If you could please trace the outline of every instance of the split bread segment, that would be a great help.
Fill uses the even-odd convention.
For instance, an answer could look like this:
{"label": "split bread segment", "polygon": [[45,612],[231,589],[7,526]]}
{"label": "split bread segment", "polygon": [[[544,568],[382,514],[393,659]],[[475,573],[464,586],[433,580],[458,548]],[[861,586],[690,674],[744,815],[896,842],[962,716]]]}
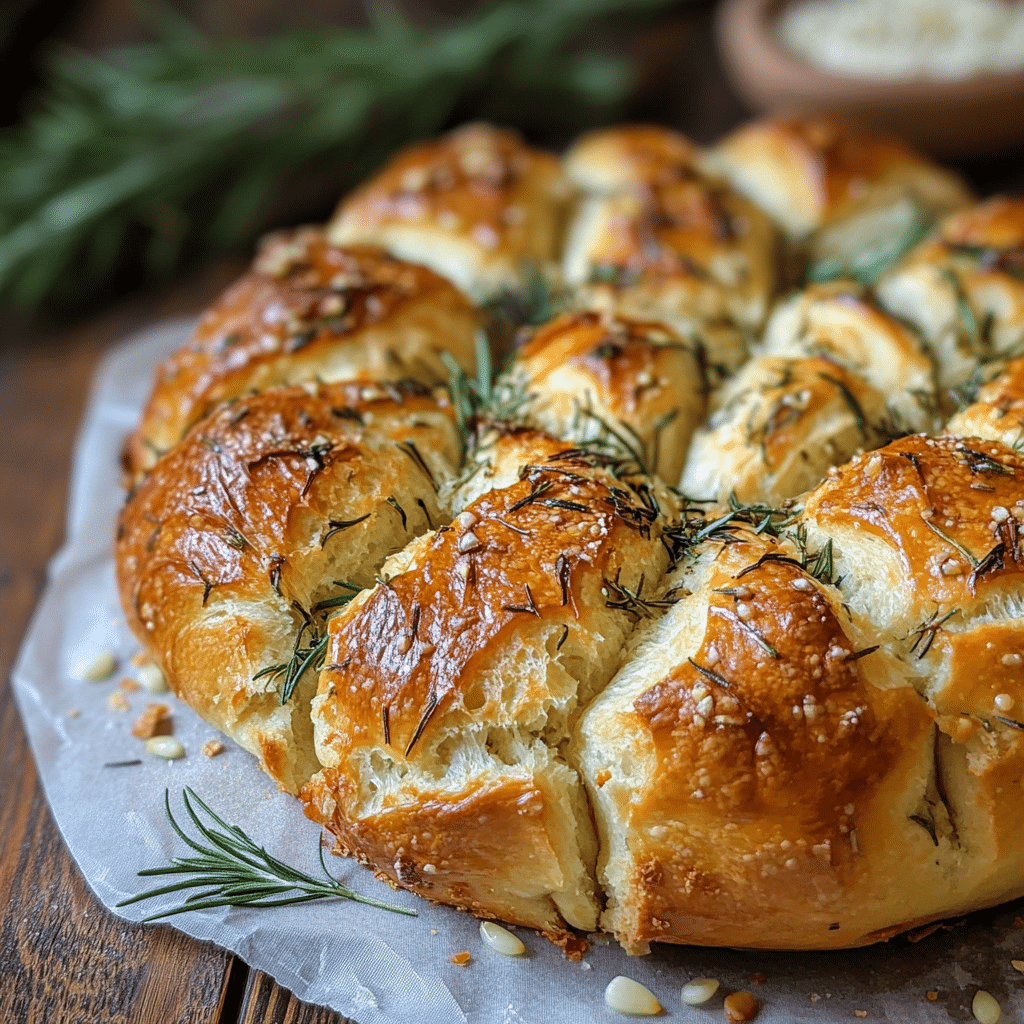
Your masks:
{"label": "split bread segment", "polygon": [[877,296],[884,307],[916,328],[935,359],[943,401],[951,405],[949,391],[969,383],[979,362],[1024,355],[1024,198],[996,197],[945,218],[937,229],[877,282]]}
{"label": "split bread segment", "polygon": [[851,275],[873,279],[879,269],[910,245],[937,219],[974,201],[970,190],[955,174],[923,157],[895,138],[869,134],[820,117],[784,117],[755,121],[740,127],[712,148],[704,158],[708,171],[718,174],[765,212],[784,233],[800,263],[809,266],[812,280]]}
{"label": "split bread segment", "polygon": [[600,908],[593,873],[598,849],[583,785],[567,756],[568,739],[578,713],[620,666],[624,643],[669,561],[661,533],[673,499],[661,485],[612,474],[617,462],[535,433],[519,431],[491,448],[496,480],[514,474],[512,486],[483,491],[446,527],[420,538],[384,565],[378,586],[359,595],[331,621],[326,661],[313,707],[317,755],[324,767],[302,791],[308,815],[335,834],[339,850],[371,866],[382,878],[434,900],[541,930],[557,940],[567,938],[566,925],[593,930]]}
{"label": "split bread segment", "polygon": [[703,173],[697,148],[676,133],[647,126],[613,128],[582,137],[564,157],[568,175],[582,192],[566,237],[562,272],[574,305],[644,320],[660,320],[681,336],[702,345],[707,366],[718,376],[734,371],[747,357],[746,337],[761,328],[777,286],[776,232],[763,212],[726,184]]}
{"label": "split bread segment", "polygon": [[136,481],[195,424],[223,402],[274,387],[312,382],[413,380],[427,385],[446,382],[449,374],[440,354],[447,353],[469,373],[475,367],[474,338],[480,324],[478,312],[454,286],[428,269],[404,262],[372,246],[341,248],[327,243],[321,230],[308,227],[279,232],[265,239],[250,272],[229,288],[204,315],[191,339],[157,369],[155,385],[139,425],[126,442],[124,460],[128,479]]}
{"label": "split bread segment", "polygon": [[644,952],[651,941],[775,948],[839,948],[875,942],[917,925],[1024,895],[1024,787],[1024,456],[996,443],[914,436],[854,459],[805,497],[803,513],[762,533],[761,516],[740,512],[714,529],[690,527],[691,541],[706,535],[671,577],[675,607],[634,636],[623,668],[578,721],[570,751],[587,783],[601,841],[597,875],[609,902],[601,921],[631,952]]}
{"label": "split bread segment", "polygon": [[519,419],[567,440],[633,456],[646,470],[666,480],[678,479],[694,428],[703,418],[706,401],[705,384],[697,349],[659,323],[643,322],[590,312],[565,314],[535,330],[519,349],[500,387],[506,391]]}
{"label": "split bread segment", "polygon": [[742,503],[761,502],[776,507],[818,484],[830,467],[844,462],[860,449],[877,447],[893,436],[936,428],[938,403],[932,362],[910,330],[877,308],[860,285],[850,281],[809,286],[779,304],[768,321],[763,341],[754,348],[754,357],[711,397],[712,415],[694,434],[680,485],[687,495],[726,502],[732,494]]}
{"label": "split bread segment", "polygon": [[318,768],[308,707],[317,681],[312,667],[331,612],[360,587],[372,586],[376,571],[389,555],[447,518],[436,491],[453,477],[463,452],[450,404],[412,386],[324,385],[317,389],[289,388],[269,391],[227,405],[201,423],[155,467],[128,500],[120,516],[116,553],[119,589],[128,624],[148,655],[162,667],[176,695],[256,757],[281,789],[295,793]]}
{"label": "split bread segment", "polygon": [[474,122],[441,137],[402,149],[375,176],[343,200],[326,228],[329,239],[337,246],[366,243],[381,246],[401,258],[432,268],[479,304],[509,293],[530,293],[538,279],[554,284],[558,278],[557,264],[571,191],[556,156],[525,145],[516,132]]}
{"label": "split bread segment", "polygon": [[1012,360],[995,360],[987,364],[982,364],[973,401],[948,421],[944,433],[955,436],[981,438],[999,442],[1018,451],[1024,450],[1024,357]]}

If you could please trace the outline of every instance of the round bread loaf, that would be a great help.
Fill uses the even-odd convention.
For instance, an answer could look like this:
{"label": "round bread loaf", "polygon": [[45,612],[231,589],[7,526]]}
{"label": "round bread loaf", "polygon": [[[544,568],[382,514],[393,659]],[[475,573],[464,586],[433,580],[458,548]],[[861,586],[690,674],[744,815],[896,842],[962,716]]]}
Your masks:
{"label": "round bread loaf", "polygon": [[[914,249],[905,239],[971,199],[954,177],[900,146],[811,120],[755,123],[709,151],[655,126],[611,129],[581,139],[562,162],[499,130],[474,125],[408,150],[341,205],[329,229],[279,236],[167,366],[128,453],[134,484],[117,537],[118,578],[128,623],[181,697],[242,745],[353,855],[390,883],[478,914],[534,927],[578,953],[572,929],[606,929],[635,954],[657,941],[767,948],[847,948],[1024,893],[1024,433],[1018,200],[997,200],[952,214]],[[474,342],[479,302],[557,278],[544,323],[526,325],[506,369],[492,380],[490,352]],[[780,298],[794,252],[800,262],[881,281],[806,281]]]}

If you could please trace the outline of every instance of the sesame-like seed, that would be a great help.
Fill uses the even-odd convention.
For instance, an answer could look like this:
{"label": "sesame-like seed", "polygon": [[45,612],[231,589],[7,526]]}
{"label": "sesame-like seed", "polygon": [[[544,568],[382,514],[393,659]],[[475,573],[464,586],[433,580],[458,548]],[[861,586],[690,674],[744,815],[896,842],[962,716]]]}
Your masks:
{"label": "sesame-like seed", "polygon": [[1010,961],[1012,967],[1017,971],[1024,974],[1024,960],[1019,960],[1015,959]]}
{"label": "sesame-like seed", "polygon": [[681,989],[681,1000],[686,1005],[693,1006],[702,1005],[710,1000],[719,989],[719,983],[716,979],[704,978],[699,978],[686,983]]}
{"label": "sesame-like seed", "polygon": [[741,601],[736,606],[736,614],[739,619],[743,621],[749,620],[752,616],[753,612],[750,605]]}
{"label": "sesame-like seed", "polygon": [[[526,948],[522,941],[507,929],[493,922],[487,921],[482,921],[478,929],[485,944],[498,953],[505,956],[521,956],[526,952]],[[424,871],[429,866],[424,865]]]}
{"label": "sesame-like seed", "polygon": [[115,671],[117,664],[116,656],[113,650],[107,649],[97,653],[82,663],[75,674],[81,680],[93,682],[101,682],[109,678]]}
{"label": "sesame-like seed", "polygon": [[639,1016],[653,1016],[661,1014],[663,1009],[660,1003],[649,989],[632,979],[617,975],[606,987],[604,995],[606,1005],[611,1009],[621,1013]]}
{"label": "sesame-like seed", "polygon": [[809,580],[804,577],[798,577],[792,581],[792,585],[793,589],[804,592],[807,592],[813,590],[813,585]]}
{"label": "sesame-like seed", "polygon": [[138,679],[143,689],[150,693],[162,693],[167,692],[168,686],[163,673],[159,667],[152,663],[146,663],[139,667],[137,674]]}
{"label": "sesame-like seed", "polygon": [[471,531],[467,531],[460,538],[458,542],[458,549],[461,553],[465,553],[477,549],[481,546],[481,542],[477,536]]}
{"label": "sesame-like seed", "polygon": [[998,693],[994,699],[994,704],[995,708],[1001,711],[1009,711],[1013,709],[1015,705],[1015,700],[1011,695],[1004,693]]}
{"label": "sesame-like seed", "polygon": [[1002,1015],[1000,1006],[996,999],[989,993],[983,990],[977,990],[972,1002],[972,1014],[980,1024],[997,1024]]}
{"label": "sesame-like seed", "polygon": [[998,523],[1004,522],[1008,519],[1010,514],[1007,508],[1003,506],[995,506],[991,511],[991,519]]}
{"label": "sesame-like seed", "polygon": [[146,741],[145,747],[146,752],[155,756],[168,760],[180,759],[185,756],[185,749],[181,742],[172,736],[155,736]]}
{"label": "sesame-like seed", "polygon": [[1005,666],[1020,666],[1024,661],[1020,653],[1007,653],[1001,656],[1001,663]]}
{"label": "sesame-like seed", "polygon": [[964,571],[962,564],[955,559],[951,558],[943,562],[941,569],[942,574],[949,577],[962,575]]}

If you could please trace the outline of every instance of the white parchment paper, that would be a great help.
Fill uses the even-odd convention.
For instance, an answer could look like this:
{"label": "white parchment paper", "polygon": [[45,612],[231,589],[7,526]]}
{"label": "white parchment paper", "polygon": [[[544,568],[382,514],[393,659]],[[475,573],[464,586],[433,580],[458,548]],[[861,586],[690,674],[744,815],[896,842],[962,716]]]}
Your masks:
{"label": "white parchment paper", "polygon": [[[228,948],[306,1001],[327,1005],[363,1024],[560,1024],[625,1019],[604,1007],[604,986],[619,973],[635,978],[656,993],[671,1020],[722,1021],[722,995],[746,987],[762,999],[761,1021],[812,1022],[855,1019],[854,1010],[866,1010],[868,1020],[904,1023],[971,1020],[970,1003],[977,988],[987,989],[1001,1002],[1005,1021],[1024,1022],[1024,975],[1011,968],[1010,959],[1024,959],[1023,902],[976,914],[915,944],[904,940],[848,952],[784,954],[662,946],[646,958],[629,958],[614,944],[596,942],[582,962],[570,962],[538,935],[519,929],[529,955],[507,959],[484,947],[473,918],[388,889],[352,862],[329,858],[333,873],[358,891],[419,910],[411,919],[341,900],[264,910],[226,908],[175,917],[173,927]],[[122,497],[117,459],[125,435],[136,422],[157,362],[185,340],[193,324],[182,320],[156,327],[109,353],[98,372],[76,451],[69,506],[67,543],[51,563],[49,580],[13,673],[14,688],[47,796],[60,831],[93,891],[115,913],[134,921],[179,901],[174,897],[117,910],[115,903],[163,881],[137,878],[136,872],[188,852],[164,818],[164,790],[169,787],[178,810],[182,787],[191,786],[217,811],[283,860],[317,873],[318,828],[304,817],[298,801],[277,791],[249,755],[226,740],[227,752],[211,760],[200,754],[201,745],[217,733],[172,697],[126,692],[131,711],[119,713],[107,702],[121,680],[133,671],[128,659],[137,649],[121,616],[114,581],[110,542]],[[175,734],[186,747],[188,757],[171,763],[148,756],[129,728],[153,699],[172,704]],[[717,977],[723,988],[706,1007],[690,1008],[680,1002],[680,986],[693,977]],[[119,656],[119,672],[101,684],[77,679],[82,663],[108,647]],[[467,949],[473,956],[468,966],[455,966],[449,957]],[[104,764],[137,758],[142,764],[114,769]]]}

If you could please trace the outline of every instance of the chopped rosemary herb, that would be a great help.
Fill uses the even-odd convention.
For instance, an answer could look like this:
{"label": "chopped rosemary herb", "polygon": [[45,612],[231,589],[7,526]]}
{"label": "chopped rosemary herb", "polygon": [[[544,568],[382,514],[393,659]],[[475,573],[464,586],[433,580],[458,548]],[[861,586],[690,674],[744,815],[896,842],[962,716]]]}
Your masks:
{"label": "chopped rosemary herb", "polygon": [[181,792],[185,810],[199,834],[199,840],[188,835],[176,821],[170,806],[169,791],[165,790],[165,812],[173,830],[198,856],[172,858],[169,866],[139,870],[138,876],[180,875],[182,880],[152,889],[117,903],[118,907],[189,889],[199,890],[186,897],[180,906],[147,916],[142,922],[153,921],[187,912],[225,906],[262,908],[297,904],[328,898],[341,898],[409,916],[417,916],[416,911],[361,896],[332,877],[324,864],[322,845],[318,842],[318,852],[324,878],[318,878],[284,863],[253,842],[241,828],[223,821],[189,786]]}

